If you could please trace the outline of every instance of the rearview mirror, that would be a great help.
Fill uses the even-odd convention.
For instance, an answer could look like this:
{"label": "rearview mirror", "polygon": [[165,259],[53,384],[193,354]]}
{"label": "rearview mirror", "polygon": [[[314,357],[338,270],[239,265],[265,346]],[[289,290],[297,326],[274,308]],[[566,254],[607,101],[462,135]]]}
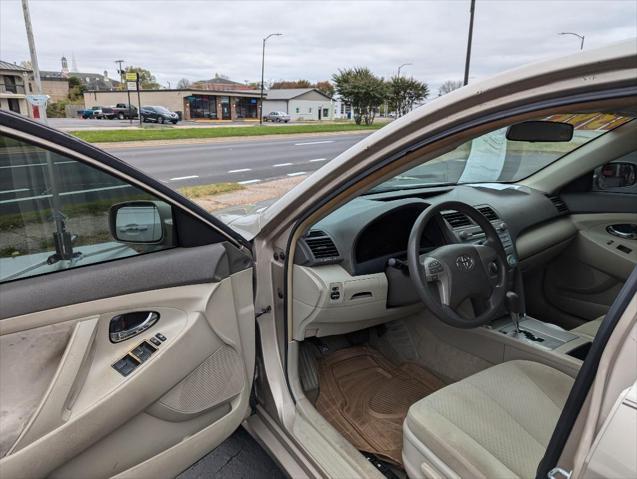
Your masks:
{"label": "rearview mirror", "polygon": [[109,223],[111,234],[115,240],[127,243],[142,244],[157,243],[161,242],[164,236],[163,227],[159,209],[155,203],[148,201],[132,201],[114,205],[110,208]]}
{"label": "rearview mirror", "polygon": [[596,185],[598,189],[603,190],[613,188],[629,187],[635,185],[637,181],[637,167],[634,163],[620,162],[610,162],[595,170],[594,179]]}
{"label": "rearview mirror", "polygon": [[506,139],[510,141],[537,142],[567,142],[572,140],[574,128],[572,124],[560,122],[533,120],[535,121],[527,121],[509,126],[506,133]]}

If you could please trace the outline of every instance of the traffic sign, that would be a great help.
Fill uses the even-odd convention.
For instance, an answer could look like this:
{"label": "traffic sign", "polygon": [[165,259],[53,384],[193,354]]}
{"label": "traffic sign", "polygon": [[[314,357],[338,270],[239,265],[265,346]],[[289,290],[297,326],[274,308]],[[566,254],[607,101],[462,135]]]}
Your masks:
{"label": "traffic sign", "polygon": [[130,90],[137,90],[137,82],[133,81],[128,81],[127,84],[127,89]]}
{"label": "traffic sign", "polygon": [[27,102],[34,106],[45,107],[50,95],[27,95],[26,98]]}
{"label": "traffic sign", "polygon": [[136,82],[138,78],[138,74],[135,72],[127,72],[125,75],[126,82],[127,81],[132,81]]}

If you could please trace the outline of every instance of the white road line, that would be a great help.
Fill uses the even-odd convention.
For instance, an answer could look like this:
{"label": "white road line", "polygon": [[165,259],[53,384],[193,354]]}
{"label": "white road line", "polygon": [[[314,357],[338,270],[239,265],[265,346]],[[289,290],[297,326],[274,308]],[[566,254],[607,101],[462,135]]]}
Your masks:
{"label": "white road line", "polygon": [[229,170],[228,173],[237,173],[251,171],[251,168],[245,168],[241,169]]}
{"label": "white road line", "polygon": [[[33,164],[23,164],[4,166],[0,167],[0,169],[19,168],[24,168],[40,166],[45,166],[48,164],[46,163],[35,163]],[[78,162],[74,160],[71,160],[67,161],[62,161],[54,162],[55,165],[64,164],[74,163]]]}
{"label": "white road line", "polygon": [[331,140],[326,140],[324,141],[305,142],[301,143],[295,143],[294,146],[303,146],[308,145],[323,144],[332,143],[335,141]]}
{"label": "white road line", "polygon": [[1,191],[0,190],[0,194],[5,194],[21,192],[27,191],[31,190],[28,188],[19,188],[21,189],[17,189]]}
{"label": "white road line", "polygon": [[243,185],[257,183],[261,181],[260,179],[253,179],[249,180],[246,180],[237,182],[238,184]]}
{"label": "white road line", "polygon": [[296,176],[303,175],[307,173],[303,171],[299,172],[296,172],[287,174],[287,176],[291,177]]}
{"label": "white road line", "polygon": [[190,179],[198,178],[200,176],[196,175],[189,175],[191,176],[187,176],[170,178],[169,181],[176,181]]}
{"label": "white road line", "polygon": [[315,159],[309,160],[309,162],[319,162],[328,161],[328,159],[326,158],[319,158]]}
{"label": "white road line", "polygon": [[292,163],[282,163],[280,164],[276,164],[272,166],[274,167],[281,167],[290,166],[294,164]]}
{"label": "white road line", "polygon": [[[96,188],[60,193],[59,196],[69,196],[77,194],[81,194],[94,192],[110,190],[126,188],[130,188],[133,186],[125,184],[116,186]],[[20,202],[39,199],[45,199],[53,196],[50,194],[46,194],[34,196],[0,201],[0,204],[7,204],[15,202]]]}

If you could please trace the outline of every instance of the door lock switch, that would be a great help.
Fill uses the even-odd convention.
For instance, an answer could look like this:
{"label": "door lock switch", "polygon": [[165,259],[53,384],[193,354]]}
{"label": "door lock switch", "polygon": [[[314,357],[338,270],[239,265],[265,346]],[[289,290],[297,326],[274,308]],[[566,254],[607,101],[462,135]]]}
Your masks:
{"label": "door lock switch", "polygon": [[166,341],[167,338],[162,334],[161,333],[157,333],[155,336],[155,338],[159,339],[162,342]]}
{"label": "door lock switch", "polygon": [[142,363],[149,359],[156,349],[147,342],[144,341],[131,351],[131,354],[138,359]]}
{"label": "door lock switch", "polygon": [[161,342],[158,338],[154,337],[151,337],[150,340],[151,343],[156,346],[160,346]]}

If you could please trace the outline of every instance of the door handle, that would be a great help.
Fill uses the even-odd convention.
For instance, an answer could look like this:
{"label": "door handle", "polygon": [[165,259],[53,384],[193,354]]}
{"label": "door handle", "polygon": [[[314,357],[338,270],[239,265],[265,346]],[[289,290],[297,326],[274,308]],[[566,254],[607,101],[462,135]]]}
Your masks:
{"label": "door handle", "polygon": [[109,325],[109,338],[112,343],[117,343],[133,337],[148,329],[158,321],[160,316],[158,312],[152,311],[139,311],[118,315],[112,318]]}

